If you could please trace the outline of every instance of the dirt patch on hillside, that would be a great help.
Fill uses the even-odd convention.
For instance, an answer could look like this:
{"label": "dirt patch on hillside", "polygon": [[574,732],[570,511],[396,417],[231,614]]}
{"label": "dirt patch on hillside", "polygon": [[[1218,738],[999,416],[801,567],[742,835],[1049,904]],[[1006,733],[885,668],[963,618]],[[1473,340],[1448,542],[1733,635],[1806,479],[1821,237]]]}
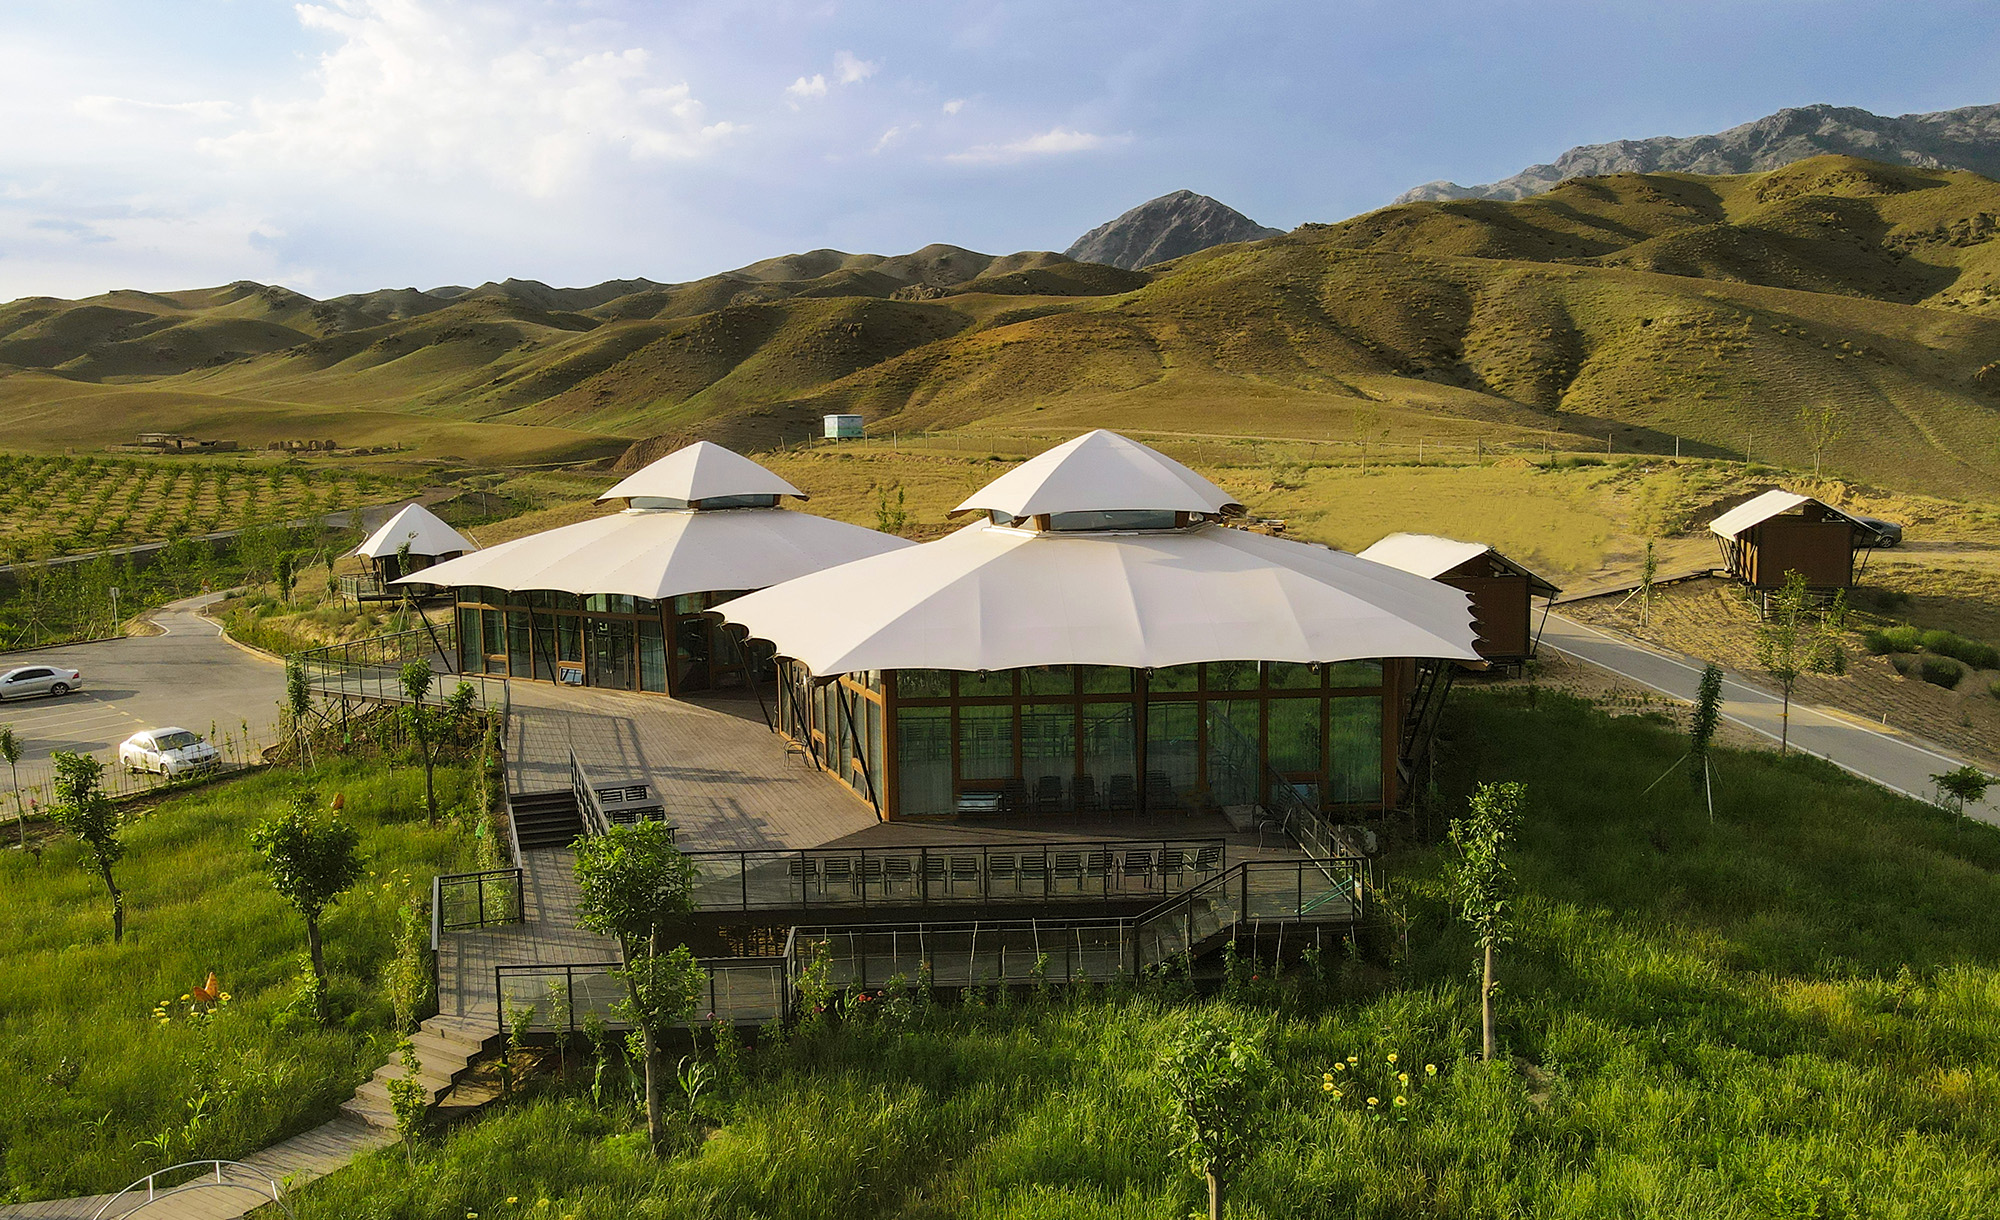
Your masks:
{"label": "dirt patch on hillside", "polygon": [[[1913,677],[1901,677],[1886,658],[1868,655],[1856,630],[1848,634],[1848,672],[1842,676],[1807,675],[1799,679],[1795,699],[1845,711],[1891,730],[1900,730],[1950,748],[1991,769],[2000,769],[2000,700],[1992,692],[2000,671],[1967,672],[1956,689],[1949,690]],[[1606,597],[1561,606],[1563,614],[1594,626],[1618,631],[1667,649],[1716,662],[1776,692],[1775,684],[1762,677],[1756,654],[1757,613],[1736,585],[1717,579],[1703,579],[1659,590],[1642,624],[1637,601]],[[1873,625],[1879,616],[1865,615],[1863,625]]]}

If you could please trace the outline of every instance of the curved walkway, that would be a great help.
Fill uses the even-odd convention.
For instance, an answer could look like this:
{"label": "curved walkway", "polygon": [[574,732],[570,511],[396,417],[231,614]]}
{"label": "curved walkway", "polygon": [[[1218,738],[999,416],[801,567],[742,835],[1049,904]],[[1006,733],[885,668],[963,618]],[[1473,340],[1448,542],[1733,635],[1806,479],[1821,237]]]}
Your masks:
{"label": "curved walkway", "polygon": [[[1918,800],[1931,801],[1936,793],[1929,777],[1967,763],[1920,739],[1884,732],[1847,713],[1794,701],[1790,710],[1790,748],[1818,756],[1851,773]],[[1541,641],[1561,652],[1682,701],[1693,702],[1704,664],[1694,658],[1667,652],[1551,613]],[[1723,717],[1777,743],[1782,731],[1782,699],[1737,674],[1725,671]],[[2000,789],[1998,785],[1983,803],[1968,809],[1968,813],[1990,824],[2000,825]]]}

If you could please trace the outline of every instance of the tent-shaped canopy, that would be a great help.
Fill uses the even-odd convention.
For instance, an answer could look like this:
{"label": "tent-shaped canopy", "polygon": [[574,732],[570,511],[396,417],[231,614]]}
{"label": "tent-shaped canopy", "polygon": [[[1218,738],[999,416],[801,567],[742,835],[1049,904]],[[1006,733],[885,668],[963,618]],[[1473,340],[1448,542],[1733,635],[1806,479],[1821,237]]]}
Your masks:
{"label": "tent-shaped canopy", "polygon": [[801,494],[754,462],[704,441],[663,458],[614,487],[608,496],[696,501],[696,508],[635,508],[517,539],[425,570],[418,579],[427,584],[623,595],[659,600],[690,593],[758,589],[831,566],[915,545],[906,540],[855,525],[773,507],[702,509],[699,501],[746,495]]}
{"label": "tent-shaped canopy", "polygon": [[701,440],[653,462],[629,476],[599,497],[599,502],[613,500],[655,499],[690,504],[717,498],[747,496],[792,496],[806,500],[806,494],[760,464],[711,442]]}
{"label": "tent-shaped canopy", "polygon": [[1156,450],[1100,428],[1034,458],[992,482],[954,508],[954,514],[982,509],[1021,519],[1054,512],[1171,511],[1218,515],[1242,511],[1242,506],[1207,479]]}
{"label": "tent-shaped canopy", "polygon": [[409,545],[408,553],[413,556],[434,557],[467,553],[478,549],[475,544],[421,505],[412,502],[393,515],[354,551],[354,555],[377,560],[397,556],[406,541]]}
{"label": "tent-shaped canopy", "polygon": [[[1066,664],[1151,668],[1220,660],[1323,662],[1384,657],[1437,657],[1477,661],[1468,598],[1463,592],[1328,548],[1204,523],[1176,528],[1089,532],[1025,529],[979,520],[935,542],[836,567],[727,602],[715,612],[822,676],[878,669],[928,668],[975,671]],[[1159,453],[1100,431],[1026,464],[964,503],[1019,519],[1045,513],[1168,508],[1206,513],[1230,503],[1224,494]]]}
{"label": "tent-shaped canopy", "polygon": [[1485,544],[1460,541],[1440,536],[1408,533],[1392,533],[1359,553],[1359,557],[1430,579],[1436,579],[1478,558],[1487,557],[1512,574],[1526,578],[1534,594],[1551,597],[1561,592],[1559,587]]}

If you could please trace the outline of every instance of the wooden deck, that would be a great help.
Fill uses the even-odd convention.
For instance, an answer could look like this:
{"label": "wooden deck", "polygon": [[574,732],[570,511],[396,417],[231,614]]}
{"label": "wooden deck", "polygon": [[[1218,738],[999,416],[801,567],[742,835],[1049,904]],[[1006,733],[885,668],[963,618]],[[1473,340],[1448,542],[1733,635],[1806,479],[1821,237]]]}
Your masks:
{"label": "wooden deck", "polygon": [[523,852],[523,923],[447,933],[439,950],[439,1014],[492,1023],[498,1029],[498,1004],[494,968],[501,965],[546,964],[616,961],[621,956],[615,940],[578,928],[575,916],[578,894],[573,872],[574,853],[566,849],[540,849]]}
{"label": "wooden deck", "polygon": [[519,793],[565,790],[569,787],[568,752],[573,748],[594,783],[647,782],[664,803],[682,846],[692,849],[774,849],[818,846],[879,824],[871,808],[797,755],[788,757],[782,740],[769,730],[753,698],[690,701],[616,691],[574,689],[526,682],[514,683],[507,754],[510,790]]}

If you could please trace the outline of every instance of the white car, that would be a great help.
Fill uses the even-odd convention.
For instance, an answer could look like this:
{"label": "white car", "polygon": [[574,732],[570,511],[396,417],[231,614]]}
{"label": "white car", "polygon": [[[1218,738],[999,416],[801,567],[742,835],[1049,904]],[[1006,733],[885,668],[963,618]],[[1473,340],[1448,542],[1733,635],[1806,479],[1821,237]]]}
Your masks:
{"label": "white car", "polygon": [[119,760],[128,771],[152,772],[172,778],[220,767],[221,753],[197,734],[180,727],[167,727],[138,732],[119,745]]}
{"label": "white car", "polygon": [[0,674],[0,700],[42,695],[61,696],[82,687],[81,672],[66,668],[43,665],[31,665],[14,668]]}

